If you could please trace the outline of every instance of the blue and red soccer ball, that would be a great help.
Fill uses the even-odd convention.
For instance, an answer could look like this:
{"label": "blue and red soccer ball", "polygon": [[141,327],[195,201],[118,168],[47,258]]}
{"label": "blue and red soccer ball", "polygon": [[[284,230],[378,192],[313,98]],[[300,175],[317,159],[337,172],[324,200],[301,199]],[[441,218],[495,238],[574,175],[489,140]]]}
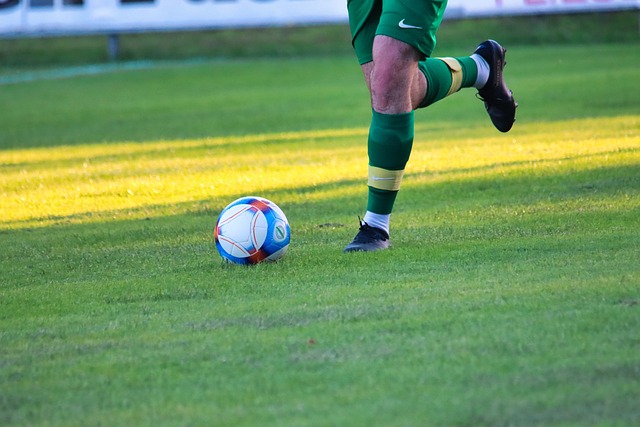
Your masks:
{"label": "blue and red soccer ball", "polygon": [[215,242],[218,251],[224,260],[236,264],[256,264],[263,261],[274,261],[280,259],[287,251],[290,241],[290,226],[284,212],[274,203],[267,199],[254,196],[250,196],[237,199],[224,208],[217,219],[214,231]]}

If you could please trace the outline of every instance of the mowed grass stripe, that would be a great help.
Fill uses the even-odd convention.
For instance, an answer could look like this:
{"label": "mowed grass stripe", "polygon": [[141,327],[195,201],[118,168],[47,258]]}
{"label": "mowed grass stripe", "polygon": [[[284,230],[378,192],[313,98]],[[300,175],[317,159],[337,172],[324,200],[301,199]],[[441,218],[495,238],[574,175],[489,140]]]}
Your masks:
{"label": "mowed grass stripe", "polygon": [[[1,180],[2,200],[0,212],[4,227],[46,226],[67,219],[97,219],[133,211],[146,216],[165,205],[209,200],[217,206],[237,195],[309,188],[309,197],[314,197],[313,187],[335,185],[334,192],[356,194],[365,173],[366,155],[361,146],[366,129],[344,129],[184,141],[102,144],[51,149],[12,150],[1,152],[0,159],[4,166]],[[511,139],[483,132],[478,137],[459,140],[441,140],[434,143],[422,134],[430,133],[426,124],[419,127],[405,186],[475,179],[490,181],[495,174],[543,175],[554,169],[583,168],[630,165],[637,161],[640,148],[640,136],[632,132],[639,124],[636,116],[612,118],[576,120],[564,123],[522,125],[521,133]]]}

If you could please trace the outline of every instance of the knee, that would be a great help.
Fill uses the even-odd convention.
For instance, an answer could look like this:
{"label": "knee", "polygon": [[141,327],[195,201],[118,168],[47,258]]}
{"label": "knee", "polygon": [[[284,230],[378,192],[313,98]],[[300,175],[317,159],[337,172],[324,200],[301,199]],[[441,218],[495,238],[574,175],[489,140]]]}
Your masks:
{"label": "knee", "polygon": [[418,64],[418,52],[412,47],[405,43],[387,36],[377,36],[374,41],[372,70],[370,74],[370,86],[373,108],[380,112],[405,112],[411,110],[410,89]]}
{"label": "knee", "polygon": [[383,97],[402,89],[404,83],[401,77],[401,70],[398,65],[388,61],[383,60],[383,61],[376,62],[373,70],[371,74],[371,91],[373,97]]}
{"label": "knee", "polygon": [[411,90],[412,77],[415,72],[415,68],[413,63],[390,56],[375,60],[373,70],[370,76],[370,85],[372,105],[376,111],[385,113],[394,114],[411,111],[412,107],[410,96]]}

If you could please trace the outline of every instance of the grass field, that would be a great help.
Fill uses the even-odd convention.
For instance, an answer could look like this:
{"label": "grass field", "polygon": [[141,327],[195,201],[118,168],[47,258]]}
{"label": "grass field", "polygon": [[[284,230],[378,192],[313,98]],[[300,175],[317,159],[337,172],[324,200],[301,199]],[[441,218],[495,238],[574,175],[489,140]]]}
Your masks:
{"label": "grass field", "polygon": [[[392,223],[392,249],[380,253],[343,255],[340,250],[353,237],[366,200],[366,138],[370,109],[355,59],[341,54],[313,58],[221,60],[153,63],[136,70],[116,66],[96,75],[79,68],[71,78],[55,72],[0,85],[0,426],[72,426],[449,426],[632,426],[640,424],[640,110],[638,75],[640,55],[637,42],[613,44],[514,46],[509,49],[508,79],[520,103],[517,126],[506,136],[492,129],[481,104],[469,90],[416,115],[416,141]],[[246,268],[222,264],[214,248],[212,230],[218,212],[234,198],[250,194],[268,197],[283,207],[293,227],[290,251],[281,262]]]}

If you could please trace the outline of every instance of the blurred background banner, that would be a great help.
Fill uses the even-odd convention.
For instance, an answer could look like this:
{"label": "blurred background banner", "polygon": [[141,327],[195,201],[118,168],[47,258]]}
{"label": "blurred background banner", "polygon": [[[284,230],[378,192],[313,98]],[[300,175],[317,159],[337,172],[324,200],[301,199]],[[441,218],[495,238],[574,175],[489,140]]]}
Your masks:
{"label": "blurred background banner", "polygon": [[605,11],[629,9],[635,9],[640,8],[640,0],[449,0],[448,10],[447,10],[449,17],[477,17],[501,15],[518,15],[552,13],[569,13],[584,12]]}
{"label": "blurred background banner", "polygon": [[[23,36],[106,33],[247,27],[301,25],[347,22],[346,0],[0,0],[0,36],[10,37]],[[449,0],[448,18],[571,12],[628,9],[637,9],[640,5],[640,0]]]}

